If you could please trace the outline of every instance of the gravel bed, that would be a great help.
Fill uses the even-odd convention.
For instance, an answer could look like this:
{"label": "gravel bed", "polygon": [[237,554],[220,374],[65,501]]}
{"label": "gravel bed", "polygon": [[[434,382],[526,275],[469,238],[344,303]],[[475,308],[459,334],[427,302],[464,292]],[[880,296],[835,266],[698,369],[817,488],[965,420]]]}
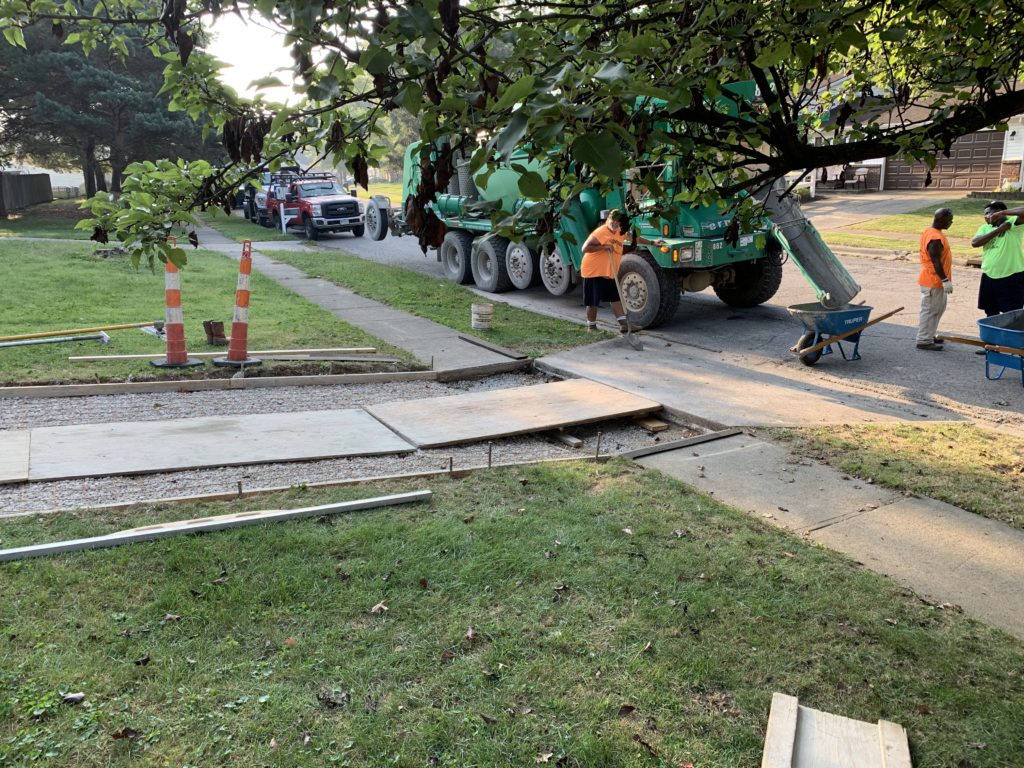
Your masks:
{"label": "gravel bed", "polygon": [[[314,461],[225,467],[154,474],[0,485],[0,516],[16,514],[237,491],[240,482],[245,490],[364,478],[370,478],[449,469],[465,469],[542,460],[575,458],[596,453],[599,432],[602,456],[696,435],[693,429],[672,423],[668,430],[652,435],[628,419],[571,427],[566,432],[585,441],[577,450],[542,435],[527,435],[481,443],[422,450],[399,456],[354,457]],[[92,397],[22,399],[1,401],[0,429],[20,429],[77,424],[156,420],[251,413],[291,412],[351,408],[378,403],[532,385],[555,380],[541,375],[515,373],[458,382],[412,382],[211,392],[112,395]]]}

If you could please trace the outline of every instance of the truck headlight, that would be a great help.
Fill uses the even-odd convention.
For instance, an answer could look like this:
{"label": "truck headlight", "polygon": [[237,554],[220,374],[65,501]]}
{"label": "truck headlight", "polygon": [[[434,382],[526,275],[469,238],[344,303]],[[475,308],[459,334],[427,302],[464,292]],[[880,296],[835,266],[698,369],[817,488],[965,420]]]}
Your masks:
{"label": "truck headlight", "polygon": [[311,212],[314,217],[322,217],[322,210],[320,205],[315,204],[311,206]]}

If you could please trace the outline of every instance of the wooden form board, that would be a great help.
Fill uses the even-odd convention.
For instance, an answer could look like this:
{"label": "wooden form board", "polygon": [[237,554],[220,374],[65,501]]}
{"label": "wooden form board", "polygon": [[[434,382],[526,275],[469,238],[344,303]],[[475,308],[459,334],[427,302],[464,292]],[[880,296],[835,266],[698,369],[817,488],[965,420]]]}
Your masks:
{"label": "wooden form board", "polygon": [[570,425],[645,414],[661,410],[661,404],[584,378],[557,382],[499,390],[476,392],[438,398],[391,402],[367,407],[368,411],[398,434],[421,448],[442,446],[555,429]]}
{"label": "wooden form board", "polygon": [[157,421],[93,424],[34,429],[31,433],[28,480],[32,481],[149,473],[206,467],[320,459],[336,457],[378,455],[409,452],[414,448],[362,410],[345,410],[243,415]]}
{"label": "wooden form board", "polygon": [[24,482],[28,479],[30,447],[30,430],[11,430],[9,431],[0,431],[0,484]]}
{"label": "wooden form board", "polygon": [[761,766],[765,768],[912,768],[905,729],[897,723],[881,720],[876,724],[851,719],[799,705],[797,698],[776,692],[773,696]]}
{"label": "wooden form board", "polygon": [[401,494],[287,510],[269,510],[235,513],[211,517],[154,524],[100,536],[6,549],[0,549],[0,562],[16,560],[37,556],[116,546],[129,543],[154,540],[171,536],[228,529],[313,516],[334,514],[384,506],[431,500],[431,491],[416,491]]}

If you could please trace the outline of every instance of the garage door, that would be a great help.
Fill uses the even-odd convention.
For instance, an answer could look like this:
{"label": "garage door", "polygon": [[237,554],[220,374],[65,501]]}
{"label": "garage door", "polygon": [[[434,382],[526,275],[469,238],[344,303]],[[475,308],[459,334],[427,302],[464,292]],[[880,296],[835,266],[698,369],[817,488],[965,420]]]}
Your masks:
{"label": "garage door", "polygon": [[[929,189],[944,189],[968,191],[995,190],[1001,183],[1001,166],[1005,133],[1001,131],[983,131],[962,137],[953,143],[950,157],[939,156],[936,167],[932,172],[932,183]],[[891,157],[886,164],[885,189],[923,189],[928,167],[919,162],[911,164]]]}

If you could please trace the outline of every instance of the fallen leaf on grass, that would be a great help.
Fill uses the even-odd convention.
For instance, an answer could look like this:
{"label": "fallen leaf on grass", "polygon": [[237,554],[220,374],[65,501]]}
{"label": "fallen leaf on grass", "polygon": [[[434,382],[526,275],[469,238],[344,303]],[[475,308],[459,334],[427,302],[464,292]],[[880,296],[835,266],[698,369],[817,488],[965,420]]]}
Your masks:
{"label": "fallen leaf on grass", "polygon": [[932,710],[926,704],[921,704],[916,707],[916,713],[923,715],[932,715]]}
{"label": "fallen leaf on grass", "polygon": [[628,535],[633,535],[633,531],[631,528],[627,527],[622,529],[622,532]]}
{"label": "fallen leaf on grass", "polygon": [[128,726],[124,726],[122,729],[111,734],[111,738],[116,740],[125,739],[132,740],[136,739],[142,735],[140,732]]}
{"label": "fallen leaf on grass", "polygon": [[419,586],[423,589],[427,589],[429,584],[428,580],[425,578],[420,578],[418,582]]}
{"label": "fallen leaf on grass", "polygon": [[167,613],[163,619],[164,623],[177,622],[181,620],[181,616],[177,614]]}
{"label": "fallen leaf on grass", "polygon": [[278,744],[276,740],[276,738],[272,737],[269,743],[269,747],[273,750],[275,750],[278,748]]}
{"label": "fallen leaf on grass", "polygon": [[371,613],[376,615],[380,615],[385,613],[389,610],[387,605],[382,601],[370,608]]}
{"label": "fallen leaf on grass", "polygon": [[451,649],[447,649],[442,652],[440,657],[443,662],[449,662],[453,660],[456,656],[455,652]]}
{"label": "fallen leaf on grass", "polygon": [[498,723],[498,719],[483,713],[479,713],[479,715],[484,722],[489,725],[494,725]]}
{"label": "fallen leaf on grass", "polygon": [[648,641],[641,651],[641,654],[650,651],[653,647],[653,643],[650,641]]}
{"label": "fallen leaf on grass", "polygon": [[694,764],[687,760],[681,760],[679,763],[679,768],[694,768]]}
{"label": "fallen leaf on grass", "polygon": [[658,754],[654,747],[637,734],[633,734],[632,739],[633,741],[641,746],[647,751],[650,756],[657,758]]}
{"label": "fallen leaf on grass", "polygon": [[474,628],[471,625],[466,632],[465,639],[471,644],[475,642],[478,638],[478,634]]}
{"label": "fallen leaf on grass", "polygon": [[491,680],[497,679],[498,676],[496,672],[485,666],[481,670],[484,677]]}
{"label": "fallen leaf on grass", "polygon": [[150,662],[150,658],[148,654],[134,660],[134,664],[138,666],[146,666]]}
{"label": "fallen leaf on grass", "polygon": [[463,520],[464,524],[468,524],[472,523],[475,519],[475,516],[471,515],[464,517]]}
{"label": "fallen leaf on grass", "polygon": [[368,694],[364,698],[364,707],[366,711],[371,712],[376,712],[378,708],[378,702]]}
{"label": "fallen leaf on grass", "polygon": [[86,698],[86,694],[83,692],[77,692],[73,693],[67,693],[63,695],[61,699],[63,703],[74,705],[82,703]]}
{"label": "fallen leaf on grass", "polygon": [[303,733],[303,737],[302,742],[304,746],[309,745],[312,741],[310,733],[308,731]]}
{"label": "fallen leaf on grass", "polygon": [[552,757],[553,757],[554,753],[540,753],[535,759],[535,763],[548,763]]}
{"label": "fallen leaf on grass", "polygon": [[336,709],[347,705],[350,700],[350,696],[349,692],[325,687],[321,687],[316,694],[317,701],[323,706],[328,709]]}
{"label": "fallen leaf on grass", "polygon": [[622,705],[619,709],[617,715],[620,718],[628,717],[630,715],[634,712],[636,708],[631,705]]}
{"label": "fallen leaf on grass", "polygon": [[297,639],[293,637],[289,637],[283,641],[283,645],[289,648],[295,648],[297,644]]}
{"label": "fallen leaf on grass", "polygon": [[561,602],[567,594],[569,590],[569,585],[559,583],[553,587],[555,594],[552,602]]}

